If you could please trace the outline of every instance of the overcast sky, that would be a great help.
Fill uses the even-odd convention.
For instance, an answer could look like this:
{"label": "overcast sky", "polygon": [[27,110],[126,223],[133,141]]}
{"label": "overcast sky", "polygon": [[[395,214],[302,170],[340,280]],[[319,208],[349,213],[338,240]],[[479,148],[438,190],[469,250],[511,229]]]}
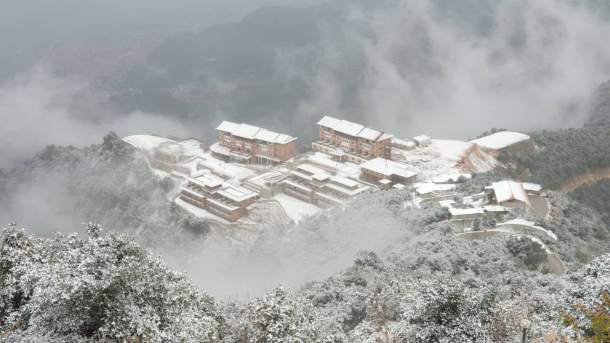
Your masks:
{"label": "overcast sky", "polygon": [[[314,75],[306,77],[314,96],[302,100],[296,110],[301,117],[331,115],[352,119],[356,114],[341,108],[346,101],[357,101],[358,119],[403,138],[425,133],[437,138],[467,139],[493,127],[524,131],[581,126],[585,118],[587,99],[599,84],[610,79],[610,45],[606,44],[610,31],[606,3],[598,1],[539,0],[534,2],[522,0],[425,0],[409,1],[387,0],[387,6],[376,10],[351,5],[342,19],[342,42],[323,38],[319,63]],[[171,118],[171,113],[145,113],[117,114],[104,103],[110,92],[100,94],[98,85],[103,83],[104,65],[97,72],[102,76],[57,74],[57,70],[68,70],[81,59],[95,59],[98,50],[108,49],[126,36],[144,36],[140,56],[131,56],[130,63],[145,59],[147,52],[166,37],[180,30],[201,29],[214,24],[239,20],[252,10],[268,5],[311,6],[324,2],[320,0],[178,0],[174,1],[156,0],[31,0],[5,1],[0,17],[0,93],[0,153],[3,157],[0,167],[7,168],[38,152],[48,144],[71,144],[79,146],[97,142],[111,129],[120,134],[153,133],[197,136],[198,132],[189,132],[189,125]],[[361,73],[356,98],[346,100],[342,82],[336,75],[348,73],[344,68],[348,59],[358,58],[357,70]],[[60,43],[64,46],[62,61],[48,59]],[[107,67],[114,70],[124,65],[121,59]]]}

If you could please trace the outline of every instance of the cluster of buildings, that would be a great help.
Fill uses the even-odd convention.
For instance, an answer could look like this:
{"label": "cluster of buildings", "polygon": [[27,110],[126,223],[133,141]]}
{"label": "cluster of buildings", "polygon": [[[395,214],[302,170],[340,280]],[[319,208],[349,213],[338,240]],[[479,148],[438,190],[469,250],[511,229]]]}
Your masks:
{"label": "cluster of buildings", "polygon": [[521,183],[510,181],[495,182],[486,188],[484,193],[468,196],[462,204],[456,204],[452,199],[441,203],[449,208],[452,222],[459,224],[465,227],[470,226],[475,219],[483,217],[487,215],[492,215],[498,219],[502,216],[516,209],[525,211],[533,205],[529,197],[540,195],[542,188],[539,184]]}
{"label": "cluster of buildings", "polygon": [[[415,194],[420,201],[437,201],[448,207],[453,221],[466,224],[488,213],[500,215],[514,209],[526,209],[530,204],[528,193],[540,192],[535,186],[507,181],[495,183],[483,193],[471,196],[465,203],[456,204],[451,198],[455,193],[456,183],[461,178],[469,178],[470,174],[436,176],[431,182],[417,183],[417,174],[406,165],[393,159],[393,149],[410,150],[431,145],[431,137],[424,135],[416,137],[409,141],[399,139],[388,133],[355,123],[326,116],[317,122],[319,138],[311,144],[313,153],[297,157],[296,146],[296,137],[245,124],[240,124],[224,121],[217,127],[218,141],[209,147],[212,159],[197,164],[196,171],[186,175],[179,197],[183,201],[209,212],[229,222],[234,222],[247,214],[249,205],[259,198],[271,198],[280,193],[323,208],[342,204],[351,198],[368,191],[393,188],[402,189],[413,184]],[[169,142],[159,145],[154,152],[154,158],[162,163],[173,164],[193,158],[179,146]],[[236,182],[229,183],[225,174],[230,166],[250,169],[250,174]],[[248,166],[255,163],[260,166]],[[262,166],[276,166],[271,168]]]}
{"label": "cluster of buildings", "polygon": [[233,222],[245,215],[248,206],[260,197],[257,193],[245,188],[232,185],[226,183],[221,179],[212,174],[207,170],[187,178],[181,188],[179,197],[186,202],[199,208],[204,209],[215,215],[228,221]]}
{"label": "cluster of buildings", "polygon": [[[209,147],[211,155],[225,163],[236,162],[247,165],[252,164],[279,166],[247,179],[239,186],[227,183],[220,167],[215,167],[214,163],[198,163],[197,168],[198,172],[186,177],[179,196],[181,200],[210,212],[230,222],[236,221],[247,213],[247,207],[260,197],[271,197],[280,192],[305,202],[324,208],[340,204],[361,193],[376,189],[403,188],[416,181],[417,174],[409,170],[407,165],[392,160],[392,151],[396,142],[391,134],[355,123],[326,116],[318,122],[319,138],[311,144],[316,158],[297,158],[296,147],[296,137],[271,131],[255,126],[224,121],[217,127],[218,141]],[[158,148],[155,153],[161,160],[176,163],[184,159],[180,148],[167,146]],[[430,137],[424,136],[409,143],[420,146],[429,145]],[[347,162],[357,173],[346,174],[338,171]]]}
{"label": "cluster of buildings", "polygon": [[354,196],[369,190],[371,187],[354,180],[338,175],[332,175],[321,169],[308,163],[304,163],[297,166],[295,170],[290,171],[290,177],[284,180],[282,184],[284,194],[290,195],[303,201],[315,204],[320,207],[325,208],[340,204],[346,200]]}

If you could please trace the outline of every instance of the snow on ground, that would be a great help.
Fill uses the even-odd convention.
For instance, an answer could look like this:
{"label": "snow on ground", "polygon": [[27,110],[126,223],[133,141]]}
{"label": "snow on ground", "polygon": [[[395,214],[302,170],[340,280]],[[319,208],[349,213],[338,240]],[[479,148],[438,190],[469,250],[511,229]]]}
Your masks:
{"label": "snow on ground", "polygon": [[171,139],[149,135],[134,135],[123,138],[124,141],[138,149],[149,151],[154,148],[165,142],[172,141]]}
{"label": "snow on ground", "polygon": [[467,153],[467,151],[471,148],[472,144],[468,142],[452,140],[443,140],[433,139],[431,144],[424,149],[430,150],[439,155],[439,157],[451,162],[456,163],[462,159]]}
{"label": "snow on ground", "polygon": [[464,170],[465,169],[471,172],[475,172],[479,173],[486,172],[493,170],[499,163],[495,158],[482,150],[477,148],[472,150],[468,155],[465,160]]}
{"label": "snow on ground", "polygon": [[502,132],[498,132],[494,134],[470,141],[480,146],[496,150],[502,149],[514,144],[531,139],[529,136],[521,133],[515,132],[504,131]]}
{"label": "snow on ground", "polygon": [[514,219],[503,223],[497,224],[496,228],[504,226],[510,226],[512,225],[528,227],[534,230],[540,231],[555,240],[558,240],[558,237],[551,231],[542,227],[538,226],[536,226],[534,222],[532,222],[522,219]]}
{"label": "snow on ground", "polygon": [[361,168],[357,165],[353,163],[349,162],[338,162],[333,160],[329,155],[320,152],[316,152],[313,154],[308,156],[307,159],[308,161],[321,166],[334,170],[338,175],[343,176],[348,178],[352,178],[359,179],[361,172]]}
{"label": "snow on ground", "polygon": [[426,147],[418,147],[412,150],[393,149],[393,154],[398,157],[397,160],[409,166],[409,169],[417,173],[419,181],[429,180],[433,177],[445,174],[454,174],[462,172],[456,165],[468,152],[472,145],[471,143],[460,141],[433,139],[431,144]]}
{"label": "snow on ground", "polygon": [[192,214],[198,217],[205,218],[217,221],[226,224],[230,223],[224,219],[209,212],[196,206],[190,204],[186,202],[178,197],[174,200],[175,204],[191,213]]}
{"label": "snow on ground", "polygon": [[200,164],[205,168],[212,170],[215,174],[220,175],[226,178],[229,183],[236,185],[240,185],[242,181],[248,178],[255,176],[256,172],[250,169],[241,166],[237,164],[229,163],[224,162],[214,158],[209,159],[201,162]]}
{"label": "snow on ground", "polygon": [[274,196],[274,199],[278,201],[284,209],[290,218],[294,220],[297,223],[302,219],[304,215],[313,215],[321,211],[322,209],[314,205],[297,199],[289,196],[285,194],[278,194]]}

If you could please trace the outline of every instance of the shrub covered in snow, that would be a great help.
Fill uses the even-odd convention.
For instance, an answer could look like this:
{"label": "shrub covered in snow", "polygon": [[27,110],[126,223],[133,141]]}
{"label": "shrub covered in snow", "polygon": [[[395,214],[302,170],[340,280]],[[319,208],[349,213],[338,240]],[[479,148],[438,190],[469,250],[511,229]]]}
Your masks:
{"label": "shrub covered in snow", "polygon": [[24,230],[14,226],[4,229],[0,243],[0,338],[15,340],[25,337],[46,337],[50,340],[61,340],[70,337],[81,340],[90,338],[120,340],[170,341],[178,340],[212,342],[222,339],[223,320],[213,299],[199,292],[194,284],[182,273],[174,271],[164,263],[159,255],[151,253],[127,236],[113,232],[105,236],[99,236],[99,225],[89,224],[87,228],[88,236],[55,234],[50,240],[27,235]]}

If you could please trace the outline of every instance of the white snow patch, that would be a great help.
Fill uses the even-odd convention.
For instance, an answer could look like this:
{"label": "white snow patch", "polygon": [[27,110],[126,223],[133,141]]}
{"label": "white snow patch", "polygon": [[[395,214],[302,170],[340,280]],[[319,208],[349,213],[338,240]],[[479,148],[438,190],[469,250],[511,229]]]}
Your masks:
{"label": "white snow patch", "polygon": [[304,215],[314,215],[322,210],[322,209],[312,204],[305,202],[301,201],[297,199],[284,194],[278,194],[274,196],[275,201],[276,199],[284,209],[290,218],[294,220],[297,223],[302,219]]}
{"label": "white snow patch", "polygon": [[494,134],[470,141],[480,146],[496,150],[505,148],[514,144],[531,139],[529,136],[521,133],[515,132],[504,131],[502,132],[498,132]]}
{"label": "white snow patch", "polygon": [[178,197],[174,200],[175,204],[182,208],[186,210],[190,213],[198,217],[210,219],[227,224],[230,223],[224,219],[196,206],[190,204],[184,201]]}
{"label": "white snow patch", "polygon": [[419,147],[413,150],[406,150],[394,148],[393,153],[398,161],[407,165],[409,169],[417,173],[419,181],[425,181],[437,176],[449,174],[461,174],[463,171],[455,165],[464,158],[473,144],[462,141],[433,139],[431,144],[426,147]]}
{"label": "white snow patch", "polygon": [[149,135],[134,135],[123,138],[124,141],[138,149],[149,151],[165,142],[173,141],[170,139]]}

